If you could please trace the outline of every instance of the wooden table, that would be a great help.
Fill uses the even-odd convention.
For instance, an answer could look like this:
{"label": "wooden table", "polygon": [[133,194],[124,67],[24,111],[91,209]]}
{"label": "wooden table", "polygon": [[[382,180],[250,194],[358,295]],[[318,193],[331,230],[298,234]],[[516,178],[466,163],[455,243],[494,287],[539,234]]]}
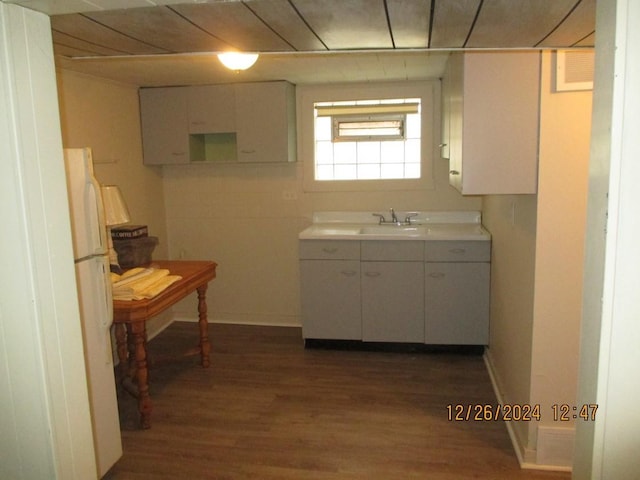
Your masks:
{"label": "wooden table", "polygon": [[152,405],[149,393],[146,345],[146,322],[156,315],[162,312],[196,290],[198,297],[199,331],[200,335],[199,350],[202,367],[209,367],[210,344],[208,337],[208,327],[206,297],[207,283],[215,278],[217,263],[209,261],[154,261],[149,267],[168,269],[172,275],[179,275],[183,278],[152,299],[129,301],[114,300],[114,319],[117,350],[121,371],[126,377],[130,361],[135,363],[135,376],[137,383],[138,406],[142,428],[150,428],[150,420]]}

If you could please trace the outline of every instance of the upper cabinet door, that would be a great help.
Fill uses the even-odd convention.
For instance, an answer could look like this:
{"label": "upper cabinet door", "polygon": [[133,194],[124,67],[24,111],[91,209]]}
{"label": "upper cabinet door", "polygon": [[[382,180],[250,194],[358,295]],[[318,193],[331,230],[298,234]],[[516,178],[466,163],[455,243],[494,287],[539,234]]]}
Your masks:
{"label": "upper cabinet door", "polygon": [[187,107],[186,88],[145,88],[140,90],[141,123],[143,142],[144,163],[148,165],[175,164],[189,163],[189,143],[187,127]]}
{"label": "upper cabinet door", "polygon": [[450,72],[452,62],[448,61],[447,64],[445,73],[441,81],[441,140],[439,145],[441,158],[446,159],[450,159],[450,126],[451,116],[450,112],[452,91],[451,86],[452,76]]}
{"label": "upper cabinet door", "polygon": [[449,155],[449,181],[452,186],[463,193],[462,188],[462,172],[463,126],[463,82],[464,78],[463,59],[463,55],[452,54],[447,63],[446,76],[448,104],[448,108],[445,113],[449,117],[447,121],[448,125],[448,134],[447,141],[449,145],[448,151]]}
{"label": "upper cabinet door", "polygon": [[237,84],[235,93],[236,103],[237,150],[239,162],[254,163],[289,162],[295,161],[295,95],[293,85],[286,82],[265,82],[267,83]]}
{"label": "upper cabinet door", "polygon": [[540,90],[540,52],[469,52],[450,55],[448,70],[450,95],[449,102],[450,183],[464,194],[532,194],[537,192],[537,173],[538,163]]}
{"label": "upper cabinet door", "polygon": [[210,85],[206,86],[196,86],[188,88],[188,105],[189,133],[194,134],[225,133],[235,132],[236,128],[236,118],[235,89],[233,85]]}

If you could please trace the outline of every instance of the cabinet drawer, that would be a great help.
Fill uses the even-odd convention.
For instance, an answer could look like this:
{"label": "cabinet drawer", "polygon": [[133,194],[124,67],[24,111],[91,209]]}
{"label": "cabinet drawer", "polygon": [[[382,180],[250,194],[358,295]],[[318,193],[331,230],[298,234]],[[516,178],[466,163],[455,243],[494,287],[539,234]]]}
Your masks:
{"label": "cabinet drawer", "polygon": [[336,240],[304,240],[299,242],[299,259],[336,259],[345,260],[349,259],[360,260],[360,241]]}
{"label": "cabinet drawer", "polygon": [[425,260],[429,262],[489,262],[491,254],[491,243],[487,241],[427,241],[425,244]]}
{"label": "cabinet drawer", "polygon": [[361,259],[364,261],[423,261],[424,257],[424,241],[410,241],[402,240],[398,241],[386,240],[369,240],[361,242]]}

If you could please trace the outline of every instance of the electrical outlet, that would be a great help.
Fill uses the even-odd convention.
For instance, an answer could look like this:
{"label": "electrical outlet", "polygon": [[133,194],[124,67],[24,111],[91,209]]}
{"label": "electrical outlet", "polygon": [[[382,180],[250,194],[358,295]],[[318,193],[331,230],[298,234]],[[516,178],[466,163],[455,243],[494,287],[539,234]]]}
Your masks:
{"label": "electrical outlet", "polygon": [[282,199],[287,201],[296,200],[297,198],[297,193],[296,191],[292,191],[288,190],[282,192]]}

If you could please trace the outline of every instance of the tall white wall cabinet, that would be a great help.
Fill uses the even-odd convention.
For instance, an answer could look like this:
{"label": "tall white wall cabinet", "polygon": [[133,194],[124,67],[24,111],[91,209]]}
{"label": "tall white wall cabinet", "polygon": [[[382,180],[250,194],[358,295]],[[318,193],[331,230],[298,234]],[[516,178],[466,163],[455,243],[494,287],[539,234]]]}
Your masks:
{"label": "tall white wall cabinet", "polygon": [[501,194],[534,194],[537,189],[540,69],[540,54],[536,52],[483,52],[453,53],[449,58],[443,80],[443,119],[442,158],[449,158],[449,183],[464,195]]}

